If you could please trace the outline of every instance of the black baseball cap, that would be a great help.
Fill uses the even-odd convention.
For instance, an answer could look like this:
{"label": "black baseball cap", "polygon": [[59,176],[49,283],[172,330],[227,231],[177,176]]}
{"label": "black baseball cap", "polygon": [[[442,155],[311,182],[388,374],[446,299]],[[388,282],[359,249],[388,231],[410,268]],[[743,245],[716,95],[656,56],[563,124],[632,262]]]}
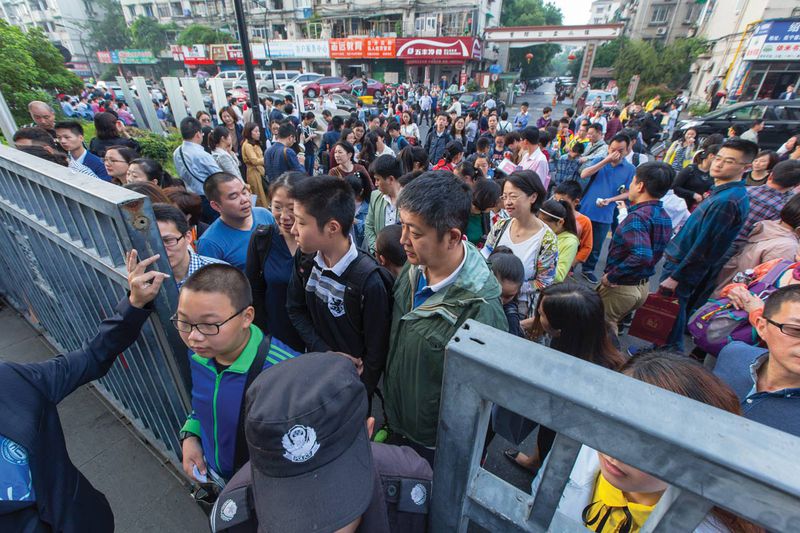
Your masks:
{"label": "black baseball cap", "polygon": [[366,391],[357,374],[354,364],[345,357],[330,352],[304,354],[276,365],[261,373],[247,391],[245,429],[252,471],[254,500],[260,530],[279,532],[331,532],[350,524],[366,511],[373,497],[374,471],[366,423],[368,408]]}

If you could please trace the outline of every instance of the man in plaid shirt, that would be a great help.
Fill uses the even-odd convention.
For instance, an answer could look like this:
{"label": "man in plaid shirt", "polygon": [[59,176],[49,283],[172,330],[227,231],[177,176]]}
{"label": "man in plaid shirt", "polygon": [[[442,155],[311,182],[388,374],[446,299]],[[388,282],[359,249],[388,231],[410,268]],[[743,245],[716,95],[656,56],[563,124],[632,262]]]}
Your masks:
{"label": "man in plaid shirt", "polygon": [[750,141],[734,138],[726,141],[715,156],[710,169],[710,175],[715,180],[710,196],[695,209],[677,236],[670,243],[664,253],[666,260],[664,264],[660,286],[664,291],[676,293],[680,306],[679,314],[666,344],[683,351],[683,340],[690,304],[702,303],[706,300],[701,296],[713,283],[723,264],[726,253],[743,226],[749,209],[749,201],[742,175],[750,166],[758,151],[758,146]]}
{"label": "man in plaid shirt", "polygon": [[793,193],[793,189],[800,184],[800,160],[787,160],[779,163],[774,167],[768,179],[766,184],[747,188],[750,204],[750,211],[744,224],[733,245],[730,256],[737,252],[746,241],[756,223],[765,220],[778,220],[780,212]]}
{"label": "man in plaid shirt", "polygon": [[614,232],[609,250],[605,271],[597,290],[602,299],[608,321],[616,324],[624,317],[644,304],[649,294],[648,282],[670,239],[672,230],[671,220],[660,200],[671,188],[676,172],[668,165],[661,162],[650,162],[639,166],[628,190],[628,198],[631,204],[627,215]]}
{"label": "man in plaid shirt", "polygon": [[585,145],[578,143],[569,148],[568,153],[561,156],[556,155],[550,162],[551,185],[555,187],[566,181],[579,179],[580,157],[584,153]]}

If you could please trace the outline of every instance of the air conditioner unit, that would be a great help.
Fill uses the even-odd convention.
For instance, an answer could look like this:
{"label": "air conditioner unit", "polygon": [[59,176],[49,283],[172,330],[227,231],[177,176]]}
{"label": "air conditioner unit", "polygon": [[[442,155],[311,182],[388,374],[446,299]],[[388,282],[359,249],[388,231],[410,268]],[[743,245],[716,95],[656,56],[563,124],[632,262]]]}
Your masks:
{"label": "air conditioner unit", "polygon": [[658,28],[656,32],[658,36],[659,35],[665,35],[667,32],[667,28]]}

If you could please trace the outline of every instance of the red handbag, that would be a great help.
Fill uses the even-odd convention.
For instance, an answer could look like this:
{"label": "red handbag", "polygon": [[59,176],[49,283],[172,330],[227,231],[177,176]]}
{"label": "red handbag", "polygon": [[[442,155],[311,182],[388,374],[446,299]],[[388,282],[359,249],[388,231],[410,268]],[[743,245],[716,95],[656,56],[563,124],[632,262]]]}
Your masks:
{"label": "red handbag", "polygon": [[676,321],[680,307],[677,297],[657,292],[649,295],[643,306],[637,310],[628,333],[630,335],[652,343],[657,346],[665,345]]}

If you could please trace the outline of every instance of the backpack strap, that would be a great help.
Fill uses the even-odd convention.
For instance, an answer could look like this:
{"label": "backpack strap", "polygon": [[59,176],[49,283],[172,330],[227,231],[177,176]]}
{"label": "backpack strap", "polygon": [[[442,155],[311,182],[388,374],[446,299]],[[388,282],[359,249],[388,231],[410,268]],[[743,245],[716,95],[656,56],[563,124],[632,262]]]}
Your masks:
{"label": "backpack strap", "polygon": [[187,172],[191,175],[193,179],[195,179],[202,184],[204,184],[206,180],[202,180],[193,173],[190,168],[187,162],[183,153],[182,146],[178,148],[178,151],[181,157],[181,159]]}
{"label": "backpack strap", "polygon": [[271,344],[271,335],[264,334],[262,340],[257,349],[256,355],[247,372],[244,388],[243,389],[236,434],[234,460],[234,471],[238,471],[249,459],[249,455],[245,433],[245,403],[247,391],[252,384],[261,372],[269,352]]}
{"label": "backpack strap", "polygon": [[271,250],[273,235],[273,231],[278,229],[273,227],[278,224],[274,224],[272,225],[258,225],[254,233],[254,242],[257,254],[259,269],[259,278],[263,277],[264,273],[264,264]]}
{"label": "backpack strap", "polygon": [[348,267],[341,277],[347,280],[344,297],[345,314],[351,326],[360,336],[364,333],[362,328],[363,314],[364,287],[370,275],[377,270],[390,296],[394,281],[390,273],[380,266],[374,258],[360,249],[358,256]]}
{"label": "backpack strap", "polygon": [[755,286],[757,284],[761,284],[765,286],[762,290],[767,289],[773,286],[787,268],[792,265],[794,261],[782,259],[778,262],[759,280],[753,283],[751,287]]}

